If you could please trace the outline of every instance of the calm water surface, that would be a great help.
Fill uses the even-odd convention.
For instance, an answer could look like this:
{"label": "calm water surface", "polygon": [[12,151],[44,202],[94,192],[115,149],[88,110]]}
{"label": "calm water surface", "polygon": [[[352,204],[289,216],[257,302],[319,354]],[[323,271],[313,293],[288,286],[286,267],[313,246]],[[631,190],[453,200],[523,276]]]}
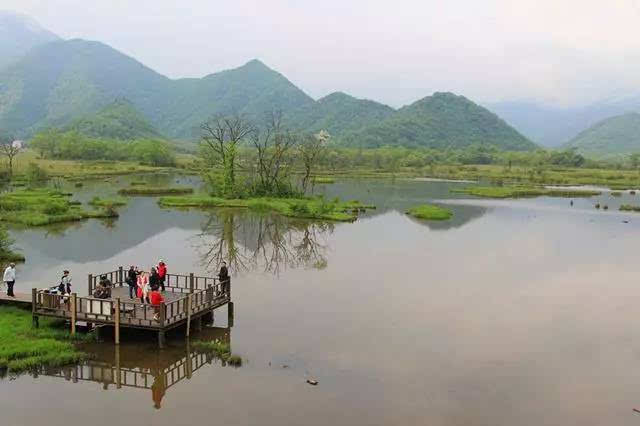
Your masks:
{"label": "calm water surface", "polygon": [[[180,424],[289,425],[640,425],[631,408],[640,407],[640,352],[638,246],[640,217],[615,211],[621,202],[634,202],[628,193],[619,199],[606,194],[569,205],[569,200],[544,198],[514,201],[471,200],[448,192],[455,182],[344,181],[319,189],[327,195],[372,202],[379,207],[352,224],[324,224],[240,211],[189,211],[161,210],[153,198],[133,198],[115,222],[92,221],[42,230],[12,230],[29,261],[19,268],[19,291],[55,283],[62,268],[71,269],[78,293],[86,293],[86,274],[132,263],[147,267],[162,257],[174,273],[213,273],[222,258],[232,266],[235,321],[230,328],[224,308],[216,312],[215,324],[192,338],[222,338],[246,361],[241,368],[231,368],[192,350],[179,332],[169,336],[169,348],[158,352],[150,335],[125,335],[118,351],[109,342],[87,348],[97,357],[89,365],[0,380],[0,414],[5,425],[173,425]],[[448,205],[456,214],[451,222],[427,223],[414,220],[401,213],[412,204],[435,200]],[[115,192],[128,178],[88,185],[75,198],[86,200],[96,193]],[[117,387],[112,372],[117,367],[127,375],[127,386]],[[610,205],[608,213],[593,209],[596,201]],[[306,377],[317,378],[319,386],[305,384]],[[187,373],[184,364],[197,366]]]}

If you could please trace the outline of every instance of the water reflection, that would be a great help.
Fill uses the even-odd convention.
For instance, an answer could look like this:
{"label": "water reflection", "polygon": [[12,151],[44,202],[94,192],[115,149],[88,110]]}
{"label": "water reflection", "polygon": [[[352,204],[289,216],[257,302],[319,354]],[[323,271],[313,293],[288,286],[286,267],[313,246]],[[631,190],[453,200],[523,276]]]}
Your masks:
{"label": "water reflection", "polygon": [[[132,388],[150,391],[154,408],[159,409],[168,390],[181,381],[191,379],[193,375],[204,366],[219,362],[224,366],[224,361],[218,360],[214,354],[192,349],[187,339],[187,344],[170,347],[162,351],[153,350],[146,345],[135,344],[125,345],[114,345],[108,344],[98,345],[85,349],[94,357],[90,360],[77,365],[60,368],[46,368],[36,373],[32,373],[34,378],[40,375],[61,378],[73,383],[90,382],[100,384],[103,390],[118,390],[124,388]],[[219,340],[231,344],[231,327],[206,327],[197,335],[200,340]]]}
{"label": "water reflection", "polygon": [[220,210],[210,214],[199,235],[197,243],[203,264],[207,269],[215,271],[224,259],[233,273],[257,270],[279,274],[283,268],[311,268],[324,269],[327,265],[328,236],[334,231],[334,224],[330,223],[287,218],[276,214],[262,214],[239,210]]}

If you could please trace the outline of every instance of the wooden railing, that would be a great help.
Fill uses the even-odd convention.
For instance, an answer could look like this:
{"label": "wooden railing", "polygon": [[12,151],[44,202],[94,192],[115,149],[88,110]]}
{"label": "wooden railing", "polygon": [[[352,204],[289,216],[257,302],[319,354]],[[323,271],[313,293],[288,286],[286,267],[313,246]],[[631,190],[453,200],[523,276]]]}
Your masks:
{"label": "wooden railing", "polygon": [[[219,281],[216,277],[197,276],[192,273],[188,275],[178,274],[173,274],[167,273],[165,280],[165,288],[174,292],[185,293],[193,292],[197,290],[203,290],[211,286],[215,286]],[[122,286],[126,284],[126,276],[128,271],[121,267],[119,269],[99,274],[89,274],[88,281],[88,295],[91,295],[97,286],[101,276],[105,276],[109,279],[113,286]]]}

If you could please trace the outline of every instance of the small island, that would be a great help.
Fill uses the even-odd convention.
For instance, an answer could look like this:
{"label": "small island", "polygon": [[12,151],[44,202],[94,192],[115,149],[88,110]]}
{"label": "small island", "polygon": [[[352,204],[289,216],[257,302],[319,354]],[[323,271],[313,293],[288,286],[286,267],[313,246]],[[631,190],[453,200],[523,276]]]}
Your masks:
{"label": "small island", "polygon": [[406,211],[406,214],[419,219],[426,220],[447,220],[453,217],[453,212],[447,209],[437,206],[429,204],[424,204],[413,207]]}

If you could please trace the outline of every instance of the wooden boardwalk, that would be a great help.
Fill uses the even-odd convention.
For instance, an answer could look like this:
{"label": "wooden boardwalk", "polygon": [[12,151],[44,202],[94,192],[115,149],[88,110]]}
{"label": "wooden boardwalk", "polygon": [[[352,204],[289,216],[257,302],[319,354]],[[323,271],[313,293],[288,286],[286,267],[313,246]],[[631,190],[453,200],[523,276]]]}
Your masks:
{"label": "wooden boardwalk", "polygon": [[113,284],[111,299],[100,299],[92,297],[80,297],[74,293],[70,295],[61,295],[50,293],[48,289],[32,289],[31,301],[34,325],[38,327],[38,317],[45,316],[65,319],[71,321],[71,332],[75,333],[76,323],[80,321],[89,324],[113,326],[115,330],[115,343],[119,344],[120,327],[152,330],[158,332],[158,342],[160,347],[164,346],[165,333],[173,328],[185,326],[188,337],[192,321],[199,329],[203,315],[211,315],[213,310],[224,305],[228,305],[229,318],[232,323],[233,312],[230,281],[222,283],[216,278],[195,276],[194,274],[184,275],[168,274],[164,292],[165,302],[158,306],[152,306],[129,297],[128,286],[124,281],[125,274],[121,266],[118,270],[96,275],[90,274],[88,278],[88,294],[92,294],[97,285],[99,276],[106,275]]}
{"label": "wooden boardwalk", "polygon": [[16,298],[7,296],[5,291],[0,294],[0,303],[27,306],[31,306],[32,302],[32,295],[28,294],[20,293],[15,293]]}

